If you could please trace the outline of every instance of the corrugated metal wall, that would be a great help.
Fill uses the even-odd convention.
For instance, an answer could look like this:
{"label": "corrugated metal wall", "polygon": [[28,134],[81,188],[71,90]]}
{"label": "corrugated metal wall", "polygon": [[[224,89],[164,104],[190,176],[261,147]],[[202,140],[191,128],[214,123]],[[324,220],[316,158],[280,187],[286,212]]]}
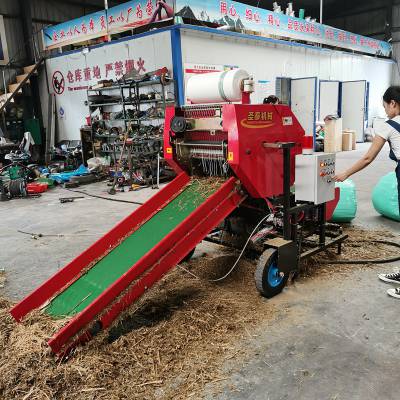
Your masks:
{"label": "corrugated metal wall", "polygon": [[[385,31],[386,17],[387,10],[384,8],[381,10],[357,13],[350,16],[326,20],[324,23],[356,33],[373,37],[383,40]],[[400,85],[400,69],[399,65],[400,61],[400,0],[393,1],[392,14],[392,34],[393,58],[396,63],[393,65],[392,84]]]}
{"label": "corrugated metal wall", "polygon": [[400,85],[400,69],[399,65],[400,61],[400,4],[396,4],[393,8],[393,30],[392,34],[393,42],[393,57],[396,62],[393,69],[393,75],[392,80],[393,84]]}
{"label": "corrugated metal wall", "polygon": [[[32,6],[32,16],[33,20],[44,20],[46,25],[46,21],[55,23],[69,20],[80,17],[83,15],[96,11],[100,8],[104,8],[104,1],[99,0],[95,1],[91,0],[90,2],[84,1],[68,1],[65,3],[55,0],[34,0],[30,2]],[[85,5],[85,3],[89,3],[91,5]]]}
{"label": "corrugated metal wall", "polygon": [[[10,59],[15,57],[17,62],[26,58],[26,53],[24,47],[20,45],[24,43],[22,28],[22,24],[19,18],[19,6],[17,1],[13,0],[0,0],[0,13],[4,18],[4,23],[8,52]],[[7,82],[13,81],[16,74],[16,70],[7,70],[5,77]],[[1,74],[0,85],[0,91],[4,93],[4,87],[2,75]]]}
{"label": "corrugated metal wall", "polygon": [[[331,19],[325,21],[326,24],[332,26],[348,31],[364,35],[370,36],[374,33],[384,32],[385,28],[386,13],[385,10],[376,10],[378,11],[367,12],[363,12],[359,14],[346,17]],[[375,38],[379,39],[383,39],[383,35],[374,35]]]}
{"label": "corrugated metal wall", "polygon": [[8,48],[10,58],[17,54],[18,52],[21,53],[22,58],[25,58],[25,53],[21,48],[21,44],[25,41],[23,40],[22,25],[19,16],[20,11],[19,8],[18,1],[14,0],[0,0],[0,14],[4,16],[4,21],[6,37]]}

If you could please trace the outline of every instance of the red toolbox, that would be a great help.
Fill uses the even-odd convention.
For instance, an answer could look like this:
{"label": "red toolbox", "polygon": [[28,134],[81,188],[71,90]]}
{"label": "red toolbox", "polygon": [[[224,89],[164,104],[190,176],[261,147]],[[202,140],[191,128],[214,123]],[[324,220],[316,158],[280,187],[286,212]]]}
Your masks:
{"label": "red toolbox", "polygon": [[27,188],[28,194],[34,194],[41,193],[47,191],[48,187],[48,183],[38,182],[27,183]]}

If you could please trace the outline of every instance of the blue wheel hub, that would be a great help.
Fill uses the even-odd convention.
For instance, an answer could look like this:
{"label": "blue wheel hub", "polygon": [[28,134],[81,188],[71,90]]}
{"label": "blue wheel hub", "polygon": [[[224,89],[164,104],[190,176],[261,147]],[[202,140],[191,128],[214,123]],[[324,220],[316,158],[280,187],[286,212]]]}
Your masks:
{"label": "blue wheel hub", "polygon": [[280,276],[279,270],[276,264],[277,263],[273,263],[269,266],[267,280],[269,285],[272,287],[276,287],[279,286],[283,279],[283,276]]}

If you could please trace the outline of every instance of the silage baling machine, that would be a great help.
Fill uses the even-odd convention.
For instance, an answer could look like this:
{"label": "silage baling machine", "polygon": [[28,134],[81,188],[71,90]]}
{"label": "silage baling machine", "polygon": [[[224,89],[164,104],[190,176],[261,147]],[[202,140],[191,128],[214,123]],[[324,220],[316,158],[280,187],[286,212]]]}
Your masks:
{"label": "silage baling machine", "polygon": [[253,85],[250,76],[242,69],[193,77],[189,80],[186,96],[193,104],[181,107],[167,107],[165,116],[164,139],[164,156],[177,174],[176,178],[12,309],[11,314],[20,322],[26,314],[37,308],[55,318],[69,317],[64,325],[48,342],[55,354],[64,354],[79,343],[87,341],[101,330],[107,328],[117,316],[176,265],[191,256],[197,244],[203,240],[243,249],[258,260],[255,276],[256,287],[263,296],[271,297],[281,292],[291,274],[296,274],[302,259],[336,244],[339,252],[345,236],[341,234],[340,227],[327,223],[339,199],[339,194],[334,187],[335,157],[330,153],[303,154],[312,143],[287,105],[249,104]]}

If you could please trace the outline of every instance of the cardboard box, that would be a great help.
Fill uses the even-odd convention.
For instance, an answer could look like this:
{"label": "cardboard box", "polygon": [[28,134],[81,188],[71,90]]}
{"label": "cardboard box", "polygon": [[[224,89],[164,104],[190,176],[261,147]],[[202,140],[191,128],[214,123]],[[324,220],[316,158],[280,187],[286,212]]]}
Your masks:
{"label": "cardboard box", "polygon": [[324,152],[329,153],[334,153],[342,151],[342,120],[340,117],[339,119],[327,121],[325,125],[324,151]]}
{"label": "cardboard box", "polygon": [[348,132],[344,131],[342,133],[342,151],[348,151],[352,150],[352,132]]}
{"label": "cardboard box", "polygon": [[356,132],[354,130],[346,129],[342,131],[344,132],[342,133],[350,133],[352,137],[352,149],[350,150],[355,150],[356,148]]}

